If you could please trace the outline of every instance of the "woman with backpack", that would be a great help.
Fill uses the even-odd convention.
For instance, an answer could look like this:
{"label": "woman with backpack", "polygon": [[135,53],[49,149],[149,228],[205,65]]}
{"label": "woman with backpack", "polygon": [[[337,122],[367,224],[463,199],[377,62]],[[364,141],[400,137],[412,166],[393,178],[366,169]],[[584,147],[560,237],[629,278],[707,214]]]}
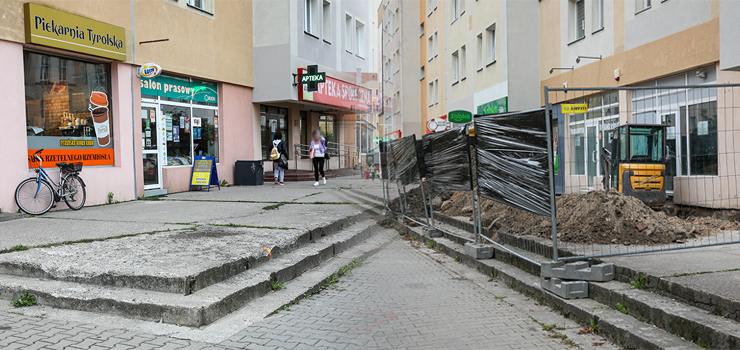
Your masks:
{"label": "woman with backpack", "polygon": [[327,149],[326,144],[325,138],[321,136],[320,130],[317,129],[312,132],[313,139],[310,145],[310,151],[309,155],[312,160],[315,174],[315,181],[314,186],[319,186],[319,174],[323,179],[323,184],[326,185],[326,179],[324,171],[325,159]]}
{"label": "woman with backpack", "polygon": [[[275,184],[284,185],[284,179],[285,169],[287,169],[288,151],[286,144],[282,140],[282,135],[279,131],[274,135],[274,139],[271,144],[271,150],[270,157],[273,162]],[[283,163],[284,167],[280,165]]]}

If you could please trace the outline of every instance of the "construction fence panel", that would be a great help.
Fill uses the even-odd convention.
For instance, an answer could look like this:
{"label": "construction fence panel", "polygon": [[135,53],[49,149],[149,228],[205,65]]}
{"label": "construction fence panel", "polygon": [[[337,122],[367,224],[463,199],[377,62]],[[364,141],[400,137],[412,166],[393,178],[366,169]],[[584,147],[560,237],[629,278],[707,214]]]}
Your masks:
{"label": "construction fence panel", "polygon": [[557,237],[551,241],[560,260],[593,258],[740,243],[740,114],[740,85],[703,83],[716,81],[716,74],[710,69],[701,74],[692,72],[633,87],[607,88],[545,88],[546,109],[550,111],[553,126],[554,176],[558,191],[556,209]]}
{"label": "construction fence panel", "polygon": [[422,136],[423,147],[426,151],[424,157],[424,161],[426,165],[426,175],[427,183],[431,191],[468,191],[472,190],[472,183],[470,167],[470,148],[466,126],[445,131],[432,133]]}
{"label": "construction fence panel", "polygon": [[419,176],[418,164],[416,152],[416,142],[415,135],[411,135],[402,138],[391,140],[390,145],[389,161],[390,165],[390,180],[397,181],[402,185],[407,185],[418,180]]}

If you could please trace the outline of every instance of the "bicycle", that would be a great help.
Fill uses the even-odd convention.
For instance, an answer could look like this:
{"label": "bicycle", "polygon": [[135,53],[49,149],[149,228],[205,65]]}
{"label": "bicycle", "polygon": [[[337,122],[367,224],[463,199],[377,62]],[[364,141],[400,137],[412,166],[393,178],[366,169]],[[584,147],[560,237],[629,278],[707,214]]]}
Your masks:
{"label": "bicycle", "polygon": [[60,168],[60,177],[59,184],[55,183],[43,168],[43,160],[39,155],[44,149],[40,149],[32,155],[39,163],[39,168],[35,169],[36,175],[21,182],[18,186],[15,192],[15,197],[16,203],[21,210],[26,213],[32,215],[41,215],[47,212],[60,201],[64,200],[68,207],[73,210],[78,210],[82,208],[86,200],[86,186],[83,180],[78,176],[82,169],[82,162],[72,163],[56,163],[56,166]]}

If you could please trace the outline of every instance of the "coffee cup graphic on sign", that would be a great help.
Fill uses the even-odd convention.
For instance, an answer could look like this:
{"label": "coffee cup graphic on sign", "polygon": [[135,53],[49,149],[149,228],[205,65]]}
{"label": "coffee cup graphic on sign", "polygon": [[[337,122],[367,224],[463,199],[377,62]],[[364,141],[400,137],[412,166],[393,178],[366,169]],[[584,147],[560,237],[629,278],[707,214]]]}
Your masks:
{"label": "coffee cup graphic on sign", "polygon": [[90,104],[89,108],[93,121],[95,131],[99,146],[107,146],[110,141],[110,124],[108,106],[108,100],[107,95],[103,92],[93,91],[90,98]]}

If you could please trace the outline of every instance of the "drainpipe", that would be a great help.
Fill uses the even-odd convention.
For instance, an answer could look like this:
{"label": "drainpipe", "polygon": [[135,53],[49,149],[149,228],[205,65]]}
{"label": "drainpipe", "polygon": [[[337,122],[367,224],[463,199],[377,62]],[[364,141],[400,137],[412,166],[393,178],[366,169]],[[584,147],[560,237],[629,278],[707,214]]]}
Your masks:
{"label": "drainpipe", "polygon": [[134,2],[135,1],[131,0],[131,13],[132,35],[132,51],[133,55],[131,67],[131,74],[130,76],[132,100],[131,99],[132,117],[132,153],[134,176],[134,200],[138,200],[138,195],[137,190],[138,186],[137,181],[137,175],[136,164],[137,160],[136,153],[136,139],[135,124],[136,120],[135,116],[134,85],[133,79],[135,62],[135,48],[136,46],[134,28]]}

